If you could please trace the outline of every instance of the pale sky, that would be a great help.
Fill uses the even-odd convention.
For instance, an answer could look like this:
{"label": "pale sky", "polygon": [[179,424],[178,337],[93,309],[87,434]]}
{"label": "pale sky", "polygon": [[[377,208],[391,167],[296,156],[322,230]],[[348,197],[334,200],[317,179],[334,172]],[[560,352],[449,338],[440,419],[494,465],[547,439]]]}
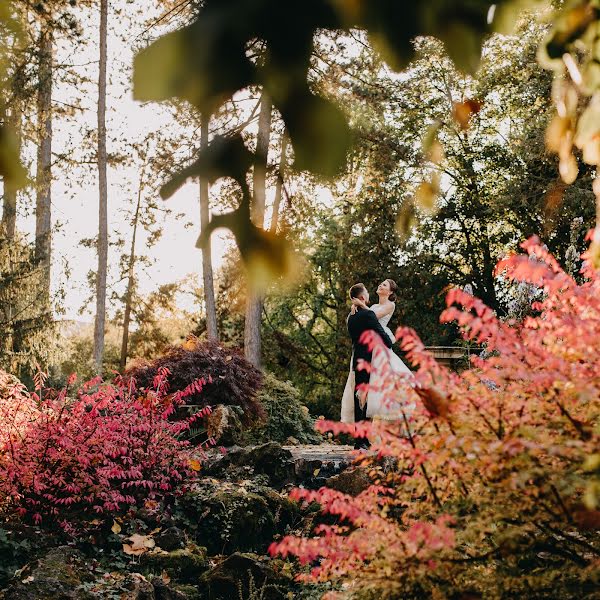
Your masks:
{"label": "pale sky", "polygon": [[[95,237],[98,225],[98,202],[97,169],[95,164],[89,164],[69,173],[54,169],[52,218],[54,227],[58,227],[53,236],[53,281],[55,288],[62,285],[66,293],[64,318],[92,321],[94,304],[82,316],[77,313],[91,292],[87,280],[88,271],[97,267],[96,251],[81,246],[80,239]],[[109,20],[109,86],[107,105],[108,153],[116,149],[109,139],[117,135],[132,141],[143,139],[148,132],[177,127],[167,111],[158,104],[143,105],[133,100],[130,82],[133,54],[130,47],[117,37],[123,34],[133,41],[145,28],[144,23],[110,15]],[[149,293],[160,285],[184,278],[188,273],[200,273],[201,252],[194,247],[199,231],[199,216],[197,184],[189,183],[167,202],[173,214],[164,219],[164,235],[148,254],[156,259],[147,276],[139,277],[141,291]],[[75,70],[88,76],[92,83],[76,89],[70,84],[56,85],[53,91],[53,101],[56,108],[63,103],[71,104],[79,97],[85,110],[69,123],[64,119],[57,119],[54,126],[53,153],[61,153],[70,147],[75,148],[74,155],[80,158],[83,139],[82,124],[90,130],[96,129],[97,75],[97,44],[93,42],[73,56],[72,46],[62,45],[57,48],[55,62],[76,64]],[[134,168],[109,169],[109,236],[119,229],[128,240],[131,234],[122,222],[121,210],[134,203],[137,192],[138,171]],[[18,228],[31,236],[35,230],[35,217],[31,201],[22,200]],[[220,267],[228,241],[224,232],[215,234],[212,241],[214,266]],[[97,38],[96,18],[84,24],[85,38]],[[121,250],[109,249],[109,265],[116,265]],[[137,245],[138,253],[144,253],[144,236],[143,232]],[[109,284],[118,275],[114,266],[109,273]],[[63,265],[66,259],[71,274],[66,275]],[[190,220],[195,226],[188,229],[183,225]],[[179,213],[186,215],[178,221],[174,216]],[[129,11],[131,5],[121,2]],[[148,18],[152,15],[148,11],[144,16]],[[30,148],[26,154],[33,156]]]}
{"label": "pale sky", "polygon": [[[95,299],[81,316],[78,312],[87,298],[96,297],[87,280],[88,271],[97,269],[97,251],[83,246],[80,240],[96,236],[98,225],[98,192],[96,163],[88,161],[96,151],[86,139],[97,127],[98,28],[99,16],[97,10],[77,8],[87,44],[78,47],[63,41],[56,45],[55,64],[72,66],[72,71],[90,80],[83,84],[68,81],[56,82],[53,91],[53,104],[56,109],[79,102],[84,110],[68,118],[57,116],[54,123],[53,151],[55,155],[70,152],[75,159],[88,162],[65,172],[59,163],[53,169],[52,203],[53,239],[52,279],[54,290],[62,286],[65,293],[64,316],[58,317],[93,322]],[[151,0],[144,1],[143,14],[136,14],[141,8],[141,3],[133,4],[125,0],[112,0],[111,7],[122,8],[123,15],[109,14],[108,66],[109,82],[107,104],[108,153],[122,151],[129,144],[141,141],[151,131],[169,131],[188,140],[191,134],[176,124],[168,109],[156,103],[142,104],[132,99],[131,74],[135,46],[144,44],[140,35],[148,29],[148,24],[163,13],[157,10],[145,10],[153,5]],[[163,238],[147,252],[143,231],[138,235],[137,252],[151,256],[155,261],[146,274],[138,276],[138,284],[142,293],[149,293],[161,285],[183,279],[188,275],[201,273],[201,253],[195,246],[199,231],[198,185],[195,181],[183,187],[167,203],[173,214],[164,218]],[[129,227],[123,223],[123,210],[133,209],[136,198],[139,172],[135,167],[108,168],[109,242],[116,239],[119,232],[127,241],[132,237]],[[32,239],[35,228],[35,200],[30,189],[28,196],[20,199],[17,227]],[[212,236],[213,264],[217,271],[222,264],[225,252],[233,242],[229,232],[219,231]],[[119,256],[124,249],[109,248],[109,265],[108,286],[116,280]],[[31,172],[35,174],[35,147],[24,148],[24,157],[31,165]],[[329,189],[322,188],[317,191],[320,201],[330,205],[333,196]],[[163,23],[151,30],[155,36],[175,27],[176,23]],[[266,195],[268,203],[274,192],[271,188]],[[218,192],[218,184],[210,191],[213,196]],[[253,100],[248,105],[248,113],[255,104]],[[115,307],[108,305],[109,316]],[[186,222],[194,223],[192,227],[185,227]]]}

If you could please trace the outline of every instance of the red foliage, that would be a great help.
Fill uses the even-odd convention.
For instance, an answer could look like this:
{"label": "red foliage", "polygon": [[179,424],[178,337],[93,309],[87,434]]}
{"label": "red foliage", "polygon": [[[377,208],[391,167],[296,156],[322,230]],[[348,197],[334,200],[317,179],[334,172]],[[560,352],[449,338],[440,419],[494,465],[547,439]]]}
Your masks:
{"label": "red foliage", "polygon": [[264,418],[264,410],[257,398],[257,393],[263,382],[262,373],[246,360],[240,351],[212,341],[201,341],[191,335],[184,344],[169,347],[163,355],[150,361],[139,361],[125,372],[124,377],[134,379],[140,388],[150,387],[159,370],[167,368],[169,372],[169,385],[172,390],[182,390],[195,380],[202,379],[206,382],[201,391],[189,395],[187,403],[200,406],[215,406],[219,404],[235,405],[243,409],[242,421],[247,425],[254,424]]}
{"label": "red foliage", "polygon": [[[319,528],[313,538],[287,537],[270,549],[273,554],[294,554],[306,563],[321,559],[311,573],[311,578],[347,578],[359,585],[384,581],[386,573],[402,573],[395,586],[419,572],[418,585],[424,585],[422,568],[437,564],[436,583],[456,581],[456,570],[473,561],[499,560],[510,552],[530,552],[536,561],[540,544],[546,554],[581,565],[590,564],[600,554],[595,541],[587,538],[590,523],[597,523],[600,488],[599,430],[600,364],[596,347],[600,336],[600,275],[585,261],[581,286],[564,271],[535,237],[522,246],[536,261],[517,255],[500,262],[496,273],[510,280],[526,281],[543,289],[545,298],[534,307],[538,314],[522,322],[502,321],[480,300],[460,290],[449,291],[442,322],[457,321],[466,339],[485,346],[487,355],[474,358],[472,367],[458,375],[437,364],[412,329],[400,328],[396,334],[410,362],[418,368],[413,378],[399,378],[388,369],[386,388],[400,406],[409,382],[420,399],[417,410],[392,423],[351,425],[319,421],[319,430],[375,437],[373,472],[380,482],[354,499],[324,488],[316,492],[296,491],[295,498],[320,502],[324,511],[341,517],[340,525]],[[388,475],[377,469],[377,458],[388,455],[398,460],[399,472]],[[376,335],[367,340],[376,346]]]}
{"label": "red foliage", "polygon": [[[168,418],[178,404],[183,403],[186,397],[201,390],[205,381],[196,381],[182,391],[167,396],[166,379],[169,371],[163,370],[155,378],[153,389],[142,395],[138,394],[133,383],[118,380],[113,384],[104,383],[98,378],[88,382],[71,397],[68,388],[59,391],[42,389],[43,378],[36,378],[36,392],[30,394],[21,384],[0,385],[0,513],[5,516],[17,515],[25,519],[51,526],[57,523],[68,532],[83,528],[88,517],[102,518],[142,507],[147,501],[160,502],[177,491],[183,482],[196,474],[190,459],[190,444],[179,439],[180,434],[190,427],[191,422],[206,415],[210,409],[205,409],[186,421],[170,422]],[[7,375],[0,371],[0,380],[7,381]]]}

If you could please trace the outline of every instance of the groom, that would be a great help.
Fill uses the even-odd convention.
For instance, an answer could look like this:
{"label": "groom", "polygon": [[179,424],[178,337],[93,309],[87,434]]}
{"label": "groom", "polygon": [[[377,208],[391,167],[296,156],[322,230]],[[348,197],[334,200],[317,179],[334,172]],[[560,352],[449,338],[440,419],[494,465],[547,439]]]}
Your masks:
{"label": "groom", "polygon": [[[358,370],[357,365],[360,358],[370,363],[372,359],[372,354],[367,345],[360,341],[361,335],[366,331],[372,330],[376,332],[388,348],[392,347],[392,342],[382,327],[373,311],[363,309],[359,307],[355,313],[348,316],[347,321],[347,328],[352,341],[353,353],[353,368],[355,375],[354,408],[355,422],[366,420],[367,404],[367,391],[359,388],[370,382],[370,373],[364,369]],[[358,298],[368,305],[369,299],[369,294],[363,283],[357,283],[351,287],[349,293],[351,299]],[[369,443],[367,439],[361,440],[356,439],[355,448],[368,447]]]}

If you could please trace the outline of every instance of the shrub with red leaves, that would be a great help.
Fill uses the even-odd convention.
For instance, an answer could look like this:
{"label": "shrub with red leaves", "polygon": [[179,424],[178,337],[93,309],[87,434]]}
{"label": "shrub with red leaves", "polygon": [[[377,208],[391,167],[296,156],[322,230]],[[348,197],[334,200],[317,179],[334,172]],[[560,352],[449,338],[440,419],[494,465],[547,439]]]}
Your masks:
{"label": "shrub with red leaves", "polygon": [[[442,321],[458,323],[466,339],[486,347],[486,356],[474,357],[472,367],[457,375],[436,362],[412,329],[400,328],[396,334],[410,362],[418,368],[410,382],[387,368],[383,389],[404,415],[400,421],[350,425],[319,420],[318,430],[365,436],[376,430],[371,454],[363,458],[373,466],[374,485],[354,498],[326,488],[317,491],[295,490],[292,497],[305,502],[319,501],[324,512],[339,518],[334,525],[319,525],[313,537],[288,536],[271,547],[272,554],[294,555],[313,569],[305,575],[310,580],[343,580],[354,591],[374,586],[378,592],[366,597],[406,598],[453,597],[583,597],[597,589],[597,568],[600,558],[600,362],[597,348],[600,337],[600,272],[593,267],[589,254],[584,256],[583,283],[579,284],[562,269],[536,237],[521,245],[530,256],[513,256],[499,263],[496,274],[509,280],[529,283],[543,291],[543,299],[532,306],[536,314],[521,322],[502,320],[480,300],[460,289],[450,290]],[[420,406],[410,414],[403,409],[407,383],[417,391]],[[378,459],[391,456],[399,467],[397,471],[380,469]],[[381,341],[372,334],[364,337],[374,350]]]}
{"label": "shrub with red leaves", "polygon": [[192,394],[185,400],[188,404],[213,407],[219,404],[238,406],[243,409],[243,421],[245,425],[250,425],[264,418],[264,411],[257,397],[257,393],[262,384],[263,377],[260,371],[247,361],[239,350],[226,347],[216,342],[202,342],[192,336],[182,345],[172,346],[161,356],[153,360],[139,362],[125,372],[124,379],[134,378],[138,387],[145,388],[152,385],[152,381],[161,368],[169,369],[169,384],[171,390],[182,390],[195,380],[201,378],[207,381],[201,391]]}
{"label": "shrub with red leaves", "polygon": [[153,381],[152,389],[140,395],[132,384],[119,380],[112,384],[103,383],[99,378],[88,382],[72,395],[67,388],[59,391],[43,389],[43,376],[36,377],[36,391],[32,393],[0,371],[0,464],[0,516],[18,517],[51,527],[58,525],[71,534],[82,531],[91,519],[97,521],[143,507],[150,500],[155,507],[181,490],[183,484],[196,474],[195,463],[190,457],[191,446],[179,437],[197,419],[206,415],[210,409],[205,409],[185,421],[172,422],[168,419],[175,407],[191,395],[201,392],[204,382],[198,379],[181,391],[169,396],[166,380],[168,372],[162,369]]}

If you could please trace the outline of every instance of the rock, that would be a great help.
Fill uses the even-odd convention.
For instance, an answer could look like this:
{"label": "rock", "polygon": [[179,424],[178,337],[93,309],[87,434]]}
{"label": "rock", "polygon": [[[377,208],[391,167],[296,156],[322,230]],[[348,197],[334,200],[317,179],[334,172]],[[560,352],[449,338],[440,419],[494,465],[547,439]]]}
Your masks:
{"label": "rock", "polygon": [[317,459],[313,459],[297,458],[294,464],[297,481],[305,482],[319,475],[322,465],[322,461]]}
{"label": "rock", "polygon": [[279,600],[287,597],[288,588],[290,581],[274,571],[268,562],[259,560],[257,556],[249,554],[234,553],[202,576],[200,580],[200,587],[204,588],[207,600],[231,600],[237,598],[259,597],[265,600]]}
{"label": "rock", "polygon": [[41,558],[23,568],[4,591],[0,592],[0,599],[5,600],[87,600],[92,598],[91,594],[85,590],[84,584],[95,580],[90,567],[81,553],[75,549],[67,546],[61,546],[50,550]]}
{"label": "rock", "polygon": [[168,552],[160,548],[157,548],[141,556],[140,564],[146,568],[154,572],[164,572],[172,579],[183,582],[191,582],[196,581],[200,574],[208,568],[208,563],[206,553],[206,549],[199,547],[194,544],[189,544],[184,548],[175,550]]}
{"label": "rock", "polygon": [[241,419],[243,412],[241,408],[237,406],[233,406],[217,405],[206,418],[205,421],[208,435],[213,438],[220,444],[224,446],[230,446],[241,443],[244,437],[244,429]]}
{"label": "rock", "polygon": [[168,584],[160,577],[155,577],[150,580],[154,588],[155,600],[201,600],[202,596],[198,590],[193,585],[181,585],[175,586]]}
{"label": "rock", "polygon": [[276,442],[269,442],[258,446],[240,447],[234,447],[220,457],[212,453],[204,463],[204,470],[205,474],[217,477],[240,478],[244,475],[247,477],[253,474],[265,474],[269,479],[270,485],[280,490],[284,485],[295,482],[296,478],[295,467],[291,452]]}
{"label": "rock", "polygon": [[176,527],[170,527],[155,535],[154,538],[157,546],[166,551],[170,551],[184,548],[186,541],[184,532]]}
{"label": "rock", "polygon": [[300,442],[297,438],[293,436],[289,436],[285,441],[286,446],[287,445],[297,446],[301,443]]}
{"label": "rock", "polygon": [[178,500],[178,510],[188,524],[192,524],[189,532],[198,543],[206,547],[210,555],[253,550],[264,552],[275,535],[284,533],[298,519],[299,509],[297,504],[270,488],[250,482],[240,484],[214,481],[200,482]]}
{"label": "rock", "polygon": [[327,487],[355,497],[369,487],[372,483],[365,469],[358,467],[354,467],[345,470],[340,473],[329,478],[326,483]]}
{"label": "rock", "polygon": [[155,600],[154,586],[144,576],[139,573],[131,573],[126,576],[124,580],[118,588],[111,590],[109,589],[105,590],[105,597],[116,597],[112,594],[118,594],[119,600]]}

